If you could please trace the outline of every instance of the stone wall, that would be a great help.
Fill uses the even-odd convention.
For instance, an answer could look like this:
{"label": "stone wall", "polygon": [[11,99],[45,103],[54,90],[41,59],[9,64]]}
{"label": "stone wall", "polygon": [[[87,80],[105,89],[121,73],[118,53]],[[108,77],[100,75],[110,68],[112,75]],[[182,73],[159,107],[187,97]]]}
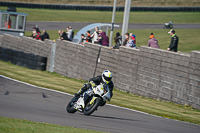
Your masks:
{"label": "stone wall", "polygon": [[0,47],[2,44],[2,39],[3,35],[0,35]]}
{"label": "stone wall", "polygon": [[[103,47],[99,45],[89,44],[81,45],[66,41],[56,40],[56,47],[54,65],[54,71],[65,76],[80,79],[87,80],[92,77],[101,74],[103,70],[111,70],[113,74],[113,79],[115,86],[117,89],[136,94],[143,96],[170,101],[180,104],[185,104],[190,105],[195,108],[200,109],[200,51],[192,51],[190,54],[178,52],[177,53],[159,49],[152,48],[144,46],[140,47],[140,49],[127,48],[122,46],[119,50],[111,50],[107,47]],[[8,35],[0,36],[0,46],[3,47],[10,48],[46,57],[51,58],[51,48],[52,40],[45,40],[45,42],[35,40],[30,38],[24,37],[21,38]],[[50,63],[48,60],[47,69]]]}
{"label": "stone wall", "polygon": [[189,105],[191,105],[196,108],[200,109],[200,51],[192,51],[190,54],[190,56],[188,68],[188,84],[186,94],[186,101],[187,101]]}
{"label": "stone wall", "polygon": [[57,40],[56,44],[57,44],[56,48],[55,59],[54,71],[65,76],[70,77],[86,80],[90,79],[95,72],[96,62],[99,50],[102,47],[91,44],[87,44],[84,46],[70,42]]}
{"label": "stone wall", "polygon": [[[50,57],[51,51],[52,41],[50,40],[45,40],[44,42],[39,40],[37,40],[27,37],[20,37],[14,36],[7,34],[2,35],[4,36],[0,36],[0,42],[1,40],[0,46],[2,47],[11,49],[24,52],[26,53],[30,53],[36,55],[38,55],[44,57]],[[47,60],[47,67],[49,67],[49,60]]]}

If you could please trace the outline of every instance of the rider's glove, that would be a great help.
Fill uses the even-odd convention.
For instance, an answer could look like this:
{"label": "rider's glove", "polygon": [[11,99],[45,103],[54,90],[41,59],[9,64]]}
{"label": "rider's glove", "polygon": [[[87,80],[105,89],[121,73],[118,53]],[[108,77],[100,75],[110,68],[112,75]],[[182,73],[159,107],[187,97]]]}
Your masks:
{"label": "rider's glove", "polygon": [[90,81],[90,83],[92,86],[93,87],[97,86],[96,85],[93,81]]}

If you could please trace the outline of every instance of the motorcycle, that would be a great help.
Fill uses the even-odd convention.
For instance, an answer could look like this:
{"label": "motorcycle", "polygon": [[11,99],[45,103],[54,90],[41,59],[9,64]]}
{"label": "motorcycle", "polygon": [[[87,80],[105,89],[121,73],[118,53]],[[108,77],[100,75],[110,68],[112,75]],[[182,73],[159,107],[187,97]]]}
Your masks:
{"label": "motorcycle", "polygon": [[162,28],[165,29],[173,29],[173,22],[171,20],[169,23],[165,23],[164,27]]}
{"label": "motorcycle", "polygon": [[100,85],[93,87],[90,88],[81,95],[77,97],[76,96],[72,98],[70,102],[68,104],[66,108],[67,112],[70,113],[76,113],[74,112],[78,111],[85,114],[83,115],[89,115],[93,113],[99,106],[104,106],[107,100],[110,101],[111,97],[110,96],[110,91],[108,87],[108,85],[104,84],[100,84]]}

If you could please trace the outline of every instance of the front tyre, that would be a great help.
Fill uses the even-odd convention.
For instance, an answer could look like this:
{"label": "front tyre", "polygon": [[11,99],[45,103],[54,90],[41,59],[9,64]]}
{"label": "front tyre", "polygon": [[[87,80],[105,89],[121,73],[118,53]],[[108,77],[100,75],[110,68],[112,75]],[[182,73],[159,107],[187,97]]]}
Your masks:
{"label": "front tyre", "polygon": [[74,103],[77,102],[77,98],[75,97],[74,96],[68,104],[66,108],[66,109],[68,113],[75,113],[77,111],[74,107]]}
{"label": "front tyre", "polygon": [[91,114],[97,109],[101,102],[100,98],[96,98],[92,103],[91,105],[90,102],[87,103],[84,109],[84,115],[90,115]]}

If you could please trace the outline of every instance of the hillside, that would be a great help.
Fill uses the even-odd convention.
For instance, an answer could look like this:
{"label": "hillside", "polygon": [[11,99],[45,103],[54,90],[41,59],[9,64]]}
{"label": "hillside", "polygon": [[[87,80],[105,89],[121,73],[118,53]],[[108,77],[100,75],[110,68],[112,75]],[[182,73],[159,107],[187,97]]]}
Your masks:
{"label": "hillside", "polygon": [[[142,7],[199,7],[200,5],[200,0],[132,0],[131,6]],[[35,1],[29,0],[5,0],[8,2],[15,2],[32,3],[49,4],[65,4],[82,5],[101,5],[112,6],[114,2],[114,0],[41,0],[33,0]],[[117,0],[117,6],[124,6],[125,0]],[[0,0],[1,1],[6,1],[4,0]]]}

